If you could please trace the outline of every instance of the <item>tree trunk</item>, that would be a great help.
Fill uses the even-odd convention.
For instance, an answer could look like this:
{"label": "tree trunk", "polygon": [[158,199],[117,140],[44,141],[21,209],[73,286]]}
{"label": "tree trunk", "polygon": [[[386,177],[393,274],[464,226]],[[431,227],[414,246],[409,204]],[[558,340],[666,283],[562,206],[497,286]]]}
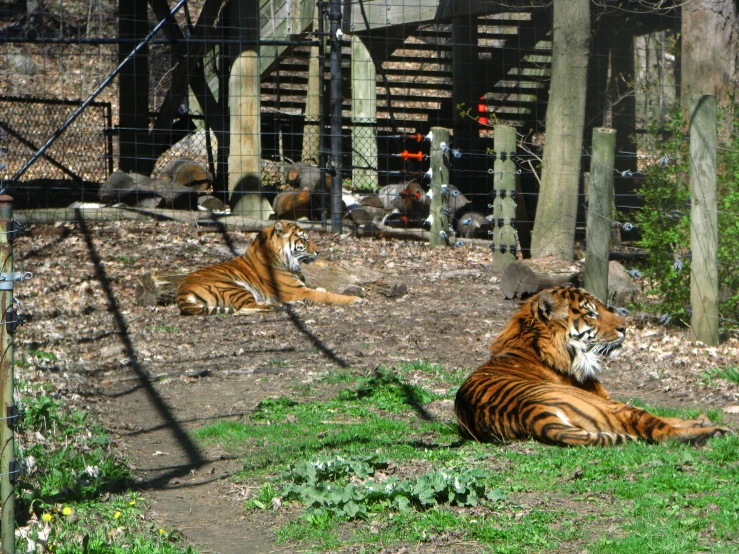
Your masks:
{"label": "tree trunk", "polygon": [[546,131],[541,186],[532,238],[532,258],[541,257],[550,254],[568,261],[573,257],[584,121],[588,56],[590,32],[590,9],[589,0],[554,0],[552,64],[552,74],[549,100],[546,117]]}
{"label": "tree trunk", "polygon": [[[737,45],[739,32],[737,28],[737,8],[734,0],[693,0],[682,5],[682,23],[681,36],[682,40],[681,63],[681,94],[682,102],[686,109],[691,98],[696,95],[707,94],[716,96],[718,107],[729,107],[733,96],[737,62]],[[728,137],[732,118],[727,117],[719,129],[719,140]]]}

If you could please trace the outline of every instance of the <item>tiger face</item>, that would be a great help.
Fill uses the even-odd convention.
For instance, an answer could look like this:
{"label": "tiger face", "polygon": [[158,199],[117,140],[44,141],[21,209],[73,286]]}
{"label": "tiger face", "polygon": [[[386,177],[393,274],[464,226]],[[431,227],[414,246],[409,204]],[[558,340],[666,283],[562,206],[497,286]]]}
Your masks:
{"label": "tiger face", "polygon": [[546,326],[555,344],[565,345],[569,361],[567,372],[580,382],[594,378],[601,367],[600,356],[605,355],[622,345],[625,337],[625,319],[611,312],[595,297],[583,290],[570,285],[543,291],[528,302],[536,305],[536,315],[542,325]]}
{"label": "tiger face", "polygon": [[294,273],[300,273],[300,263],[311,263],[317,258],[318,254],[317,246],[305,230],[292,223],[282,221],[278,221],[270,228],[265,229],[264,234],[268,236],[268,243],[278,259],[275,265],[284,267]]}

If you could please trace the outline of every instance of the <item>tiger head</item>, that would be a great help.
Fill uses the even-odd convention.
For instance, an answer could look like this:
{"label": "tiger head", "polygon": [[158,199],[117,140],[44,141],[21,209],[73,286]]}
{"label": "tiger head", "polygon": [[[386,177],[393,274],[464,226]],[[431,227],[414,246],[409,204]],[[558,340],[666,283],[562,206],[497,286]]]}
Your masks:
{"label": "tiger head", "polygon": [[[520,339],[530,341],[532,349],[545,364],[559,371],[569,374],[580,382],[594,378],[601,367],[599,356],[606,354],[621,346],[625,337],[625,319],[611,312],[595,297],[583,290],[568,284],[555,288],[543,290],[526,301],[510,323],[519,329],[512,329],[513,334],[508,333],[508,341],[514,341],[517,332]],[[491,347],[495,351],[496,339]]]}
{"label": "tiger head", "polygon": [[315,260],[318,255],[317,247],[306,231],[295,224],[283,221],[277,221],[274,225],[264,228],[253,243],[261,245],[270,266],[289,270],[294,273],[300,273],[300,263],[309,263]]}

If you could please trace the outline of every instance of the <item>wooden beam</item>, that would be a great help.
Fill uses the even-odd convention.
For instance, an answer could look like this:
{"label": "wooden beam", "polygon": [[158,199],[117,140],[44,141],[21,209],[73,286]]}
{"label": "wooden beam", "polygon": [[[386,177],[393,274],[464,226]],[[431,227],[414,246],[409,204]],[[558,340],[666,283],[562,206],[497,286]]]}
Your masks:
{"label": "wooden beam", "polygon": [[411,3],[405,3],[394,0],[378,0],[363,3],[364,15],[362,13],[360,3],[353,3],[351,14],[351,27],[355,33],[367,30],[393,26],[434,21],[437,15],[439,0],[415,0]]}

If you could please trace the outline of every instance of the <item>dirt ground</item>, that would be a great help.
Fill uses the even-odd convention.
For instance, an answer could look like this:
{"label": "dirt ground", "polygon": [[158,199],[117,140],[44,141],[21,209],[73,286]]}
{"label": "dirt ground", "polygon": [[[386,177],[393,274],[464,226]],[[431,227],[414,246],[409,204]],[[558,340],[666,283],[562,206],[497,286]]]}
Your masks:
{"label": "dirt ground", "polygon": [[[486,359],[486,346],[516,308],[517,301],[504,300],[491,269],[491,252],[481,246],[434,250],[422,243],[358,239],[349,236],[315,235],[323,259],[355,277],[364,292],[365,303],[343,307],[300,305],[262,315],[231,317],[182,317],[175,306],[140,307],[135,304],[135,284],[147,272],[187,271],[240,254],[253,234],[235,231],[225,234],[176,223],[113,223],[34,226],[15,242],[15,269],[34,272],[33,280],[16,285],[16,293],[29,321],[15,333],[16,359],[29,359],[36,348],[55,354],[58,359],[25,379],[49,380],[70,404],[93,412],[110,431],[116,447],[130,462],[160,526],[181,531],[187,542],[218,554],[301,551],[300,545],[275,545],[269,513],[246,517],[242,502],[253,492],[228,479],[242,465],[216,449],[198,448],[187,431],[219,418],[248,414],[261,399],[290,394],[296,384],[310,384],[316,377],[343,366],[363,371],[418,359],[452,368],[475,368]],[[735,334],[715,349],[691,344],[685,331],[660,327],[644,316],[630,315],[625,347],[604,365],[603,382],[615,397],[642,399],[654,405],[685,406],[721,409],[739,404],[739,386],[704,376],[711,368],[737,364],[739,343]],[[727,425],[737,429],[737,415],[726,414]],[[397,296],[395,285],[406,285],[408,294]],[[452,419],[450,410],[438,417]]]}

